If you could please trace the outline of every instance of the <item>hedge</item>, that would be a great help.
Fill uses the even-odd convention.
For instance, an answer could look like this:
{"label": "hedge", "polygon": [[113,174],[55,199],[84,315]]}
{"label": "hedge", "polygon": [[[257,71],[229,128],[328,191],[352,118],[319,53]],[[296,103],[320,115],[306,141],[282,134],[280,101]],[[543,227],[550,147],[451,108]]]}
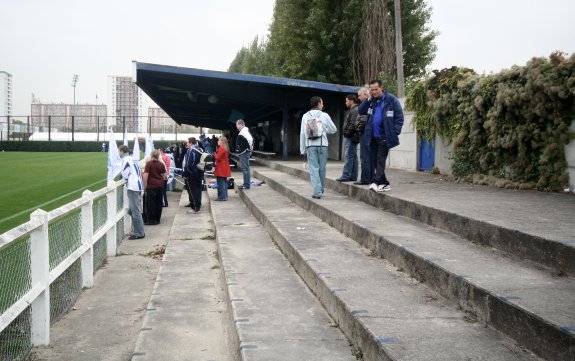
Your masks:
{"label": "hedge", "polygon": [[575,53],[568,58],[562,52],[555,52],[548,58],[534,58],[524,66],[514,66],[497,74],[479,75],[470,69],[453,67],[434,72],[430,78],[418,82],[407,97],[406,108],[415,112],[414,121],[420,136],[431,139],[437,134],[453,143],[453,175],[455,179],[482,184],[492,184],[509,188],[536,188],[542,190],[560,190],[567,186],[569,181],[564,148],[575,136],[569,129],[575,118]]}
{"label": "hedge", "polygon": [[[10,141],[0,141],[0,151],[22,151],[45,152],[100,152],[102,149],[102,142],[92,141]],[[174,143],[169,141],[155,141],[153,145],[157,148],[160,147],[164,148]],[[144,151],[144,142],[140,141],[140,149]],[[118,147],[124,143],[119,141],[117,141]],[[128,145],[133,146],[133,142],[131,140]],[[108,147],[108,142],[105,142],[107,149]]]}

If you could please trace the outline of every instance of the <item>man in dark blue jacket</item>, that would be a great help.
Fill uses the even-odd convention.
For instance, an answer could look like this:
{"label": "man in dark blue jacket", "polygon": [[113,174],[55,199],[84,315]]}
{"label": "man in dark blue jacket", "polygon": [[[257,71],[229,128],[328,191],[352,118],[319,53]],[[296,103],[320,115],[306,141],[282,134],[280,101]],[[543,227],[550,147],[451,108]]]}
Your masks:
{"label": "man in dark blue jacket", "polygon": [[190,137],[188,140],[188,148],[182,165],[183,167],[183,175],[185,178],[188,191],[190,204],[188,205],[192,208],[187,212],[190,213],[197,214],[200,210],[203,185],[204,171],[197,166],[201,159],[201,154],[197,147],[198,147],[198,143],[195,137]]}
{"label": "man in dark blue jacket", "polygon": [[397,98],[393,94],[383,92],[381,80],[373,80],[369,82],[370,90],[370,98],[363,101],[359,106],[359,114],[368,116],[364,131],[362,135],[361,142],[366,145],[369,145],[371,161],[373,172],[370,180],[362,179],[371,183],[369,189],[379,192],[385,192],[391,190],[390,184],[385,175],[385,165],[389,150],[399,144],[399,137],[404,121],[403,111]]}

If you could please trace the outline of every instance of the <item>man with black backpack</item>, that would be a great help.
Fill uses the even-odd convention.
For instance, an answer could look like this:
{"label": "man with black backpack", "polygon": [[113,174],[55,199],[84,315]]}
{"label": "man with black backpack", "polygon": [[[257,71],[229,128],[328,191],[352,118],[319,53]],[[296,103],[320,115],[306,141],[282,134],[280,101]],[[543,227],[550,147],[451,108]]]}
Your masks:
{"label": "man with black backpack", "polygon": [[302,155],[307,154],[308,166],[313,192],[312,198],[320,199],[323,194],[326,171],[326,165],[328,153],[328,141],[327,134],[333,134],[337,132],[337,128],[328,114],[322,111],[324,107],[322,98],[315,96],[310,99],[311,110],[305,113],[302,118],[300,137],[300,152]]}

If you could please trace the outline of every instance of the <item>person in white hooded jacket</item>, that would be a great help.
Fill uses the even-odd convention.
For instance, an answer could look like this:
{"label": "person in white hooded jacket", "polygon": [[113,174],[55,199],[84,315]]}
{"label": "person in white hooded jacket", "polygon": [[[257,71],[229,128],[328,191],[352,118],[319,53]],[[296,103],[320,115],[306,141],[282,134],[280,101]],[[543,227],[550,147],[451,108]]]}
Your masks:
{"label": "person in white hooded jacket", "polygon": [[238,129],[239,133],[236,139],[236,149],[238,157],[240,161],[240,165],[243,173],[243,184],[238,187],[240,189],[250,189],[251,183],[251,178],[249,162],[253,149],[254,142],[253,138],[245,124],[244,120],[240,119],[236,121],[236,128]]}
{"label": "person in white hooded jacket", "polygon": [[[300,137],[300,152],[302,155],[307,154],[308,166],[313,192],[312,198],[320,199],[323,194],[326,171],[326,167],[328,152],[328,141],[327,134],[333,134],[337,132],[337,128],[328,114],[322,111],[325,106],[321,97],[315,96],[310,99],[311,110],[305,113],[302,118]],[[312,127],[316,128],[313,130],[309,129]],[[318,122],[322,124],[313,124]]]}

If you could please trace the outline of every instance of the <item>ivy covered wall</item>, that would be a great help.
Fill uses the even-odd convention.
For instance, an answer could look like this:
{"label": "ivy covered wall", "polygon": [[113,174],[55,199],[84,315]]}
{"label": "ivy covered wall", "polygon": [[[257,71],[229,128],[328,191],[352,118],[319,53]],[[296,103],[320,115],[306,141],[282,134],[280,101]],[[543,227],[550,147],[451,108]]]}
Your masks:
{"label": "ivy covered wall", "polygon": [[557,51],[548,58],[534,58],[524,66],[516,66],[496,74],[478,75],[472,69],[454,67],[433,72],[432,76],[417,83],[408,96],[406,104],[407,109],[415,111],[414,121],[420,137],[434,139],[437,134],[452,143],[452,174],[456,179],[481,184],[490,184],[510,188],[536,188],[542,190],[561,190],[570,184],[564,147],[575,138],[575,133],[569,129],[575,118],[575,53],[569,57]]}

